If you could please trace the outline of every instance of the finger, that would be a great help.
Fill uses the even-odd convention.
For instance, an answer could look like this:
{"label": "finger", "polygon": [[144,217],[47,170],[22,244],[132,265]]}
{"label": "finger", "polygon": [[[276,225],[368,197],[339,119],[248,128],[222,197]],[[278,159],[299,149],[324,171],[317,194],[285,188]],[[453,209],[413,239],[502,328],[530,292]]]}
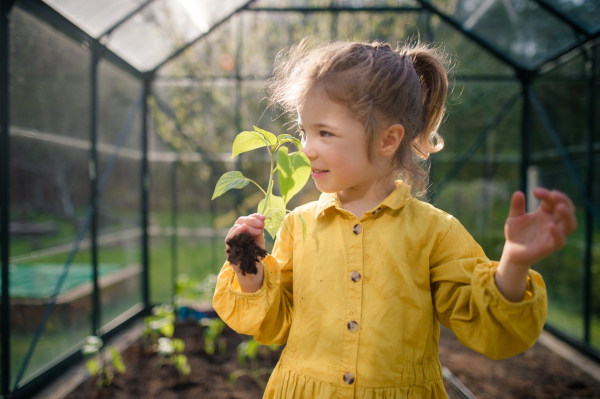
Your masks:
{"label": "finger", "polygon": [[264,221],[258,218],[250,217],[252,216],[249,216],[245,217],[240,217],[236,223],[249,225],[249,226],[257,228],[263,228],[264,226]]}
{"label": "finger", "polygon": [[541,187],[539,187],[534,189],[533,193],[536,198],[541,201],[540,206],[544,211],[552,213],[554,208],[551,198],[551,191]]}
{"label": "finger", "polygon": [[557,203],[561,202],[566,203],[568,207],[574,211],[575,211],[576,208],[570,197],[564,193],[560,191],[556,190],[552,190],[551,194],[551,198]]}
{"label": "finger", "polygon": [[525,198],[524,194],[520,191],[515,191],[512,196],[510,206],[509,217],[515,217],[522,216],[525,212]]}
{"label": "finger", "polygon": [[569,235],[575,231],[577,227],[577,222],[576,218],[572,209],[565,204],[563,202],[557,206],[556,213],[558,214],[559,224],[566,235]]}
{"label": "finger", "polygon": [[254,213],[248,216],[251,217],[257,218],[264,221],[266,218],[266,216],[262,214],[258,213]]}

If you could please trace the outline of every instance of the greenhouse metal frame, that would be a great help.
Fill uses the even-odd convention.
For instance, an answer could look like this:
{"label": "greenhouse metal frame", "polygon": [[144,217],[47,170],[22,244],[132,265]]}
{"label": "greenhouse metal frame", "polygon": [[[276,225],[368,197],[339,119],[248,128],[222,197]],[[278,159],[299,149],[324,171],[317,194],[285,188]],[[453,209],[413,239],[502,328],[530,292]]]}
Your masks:
{"label": "greenhouse metal frame", "polygon": [[[517,102],[522,101],[520,132],[519,186],[523,192],[528,193],[528,167],[534,163],[531,157],[532,139],[531,132],[532,118],[539,118],[560,159],[582,198],[585,206],[585,225],[579,228],[585,230],[585,243],[583,265],[583,339],[577,339],[550,324],[545,328],[596,360],[600,360],[600,352],[591,345],[593,245],[594,229],[600,229],[599,199],[594,197],[598,180],[593,167],[598,161],[597,154],[600,149],[596,117],[598,86],[600,22],[591,27],[560,8],[558,2],[547,0],[529,0],[572,32],[573,40],[544,57],[531,63],[526,63],[503,50],[496,43],[478,34],[473,28],[473,20],[463,21],[443,11],[434,0],[417,0],[416,5],[365,5],[365,1],[352,2],[350,6],[334,0],[323,6],[294,5],[282,6],[260,5],[261,1],[235,1],[227,3],[228,13],[148,69],[135,67],[107,45],[105,39],[158,0],[140,1],[102,33],[95,36],[83,29],[59,11],[41,0],[1,0],[2,16],[0,23],[0,215],[2,280],[1,339],[2,397],[24,397],[39,390],[68,366],[81,359],[80,347],[76,347],[37,372],[25,378],[25,371],[56,301],[60,288],[85,234],[89,232],[93,277],[91,333],[98,333],[107,338],[126,326],[131,321],[148,312],[151,307],[149,276],[149,204],[150,172],[148,142],[148,100],[158,69],[175,59],[196,43],[210,36],[215,29],[238,13],[294,13],[305,14],[326,13],[332,16],[331,36],[336,37],[338,15],[346,13],[418,13],[426,16],[425,41],[431,40],[430,17],[434,15],[513,70],[513,77],[491,75],[466,77],[465,80],[513,80],[520,85],[520,90],[512,96],[480,132],[437,183],[438,191],[452,181]],[[53,294],[18,374],[11,376],[11,341],[9,280],[10,250],[10,173],[12,129],[9,118],[9,90],[10,20],[13,7],[17,7],[79,43],[84,43],[91,56],[89,74],[90,84],[90,125],[89,129],[90,197],[88,212],[65,265],[61,279]],[[141,116],[140,173],[139,177],[141,234],[141,304],[112,323],[110,329],[102,329],[98,261],[98,203],[117,156],[123,145],[139,112]],[[575,54],[584,56],[586,61],[587,80],[584,151],[585,155],[585,180],[580,177],[570,156],[571,150],[563,143],[542,103],[532,88],[536,78],[569,60]],[[139,81],[141,89],[118,136],[117,142],[108,152],[113,152],[101,176],[97,171],[100,144],[97,137],[98,113],[98,67],[100,60],[106,60]],[[171,223],[177,230],[177,167],[180,157],[173,157],[172,163],[171,193],[172,197]],[[172,234],[172,263],[176,265],[177,234]],[[235,59],[236,72],[232,79],[241,83],[239,61]],[[237,132],[242,130],[239,114],[235,122]],[[486,1],[472,15],[489,6]]]}

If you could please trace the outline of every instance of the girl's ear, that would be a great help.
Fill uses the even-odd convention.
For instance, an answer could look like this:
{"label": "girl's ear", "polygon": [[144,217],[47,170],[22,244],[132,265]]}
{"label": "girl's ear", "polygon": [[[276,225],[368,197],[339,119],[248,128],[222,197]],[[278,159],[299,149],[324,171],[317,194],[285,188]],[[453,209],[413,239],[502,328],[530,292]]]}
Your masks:
{"label": "girl's ear", "polygon": [[387,157],[394,155],[400,144],[404,136],[404,127],[400,124],[394,124],[382,131],[381,136],[381,144],[379,152],[382,156]]}

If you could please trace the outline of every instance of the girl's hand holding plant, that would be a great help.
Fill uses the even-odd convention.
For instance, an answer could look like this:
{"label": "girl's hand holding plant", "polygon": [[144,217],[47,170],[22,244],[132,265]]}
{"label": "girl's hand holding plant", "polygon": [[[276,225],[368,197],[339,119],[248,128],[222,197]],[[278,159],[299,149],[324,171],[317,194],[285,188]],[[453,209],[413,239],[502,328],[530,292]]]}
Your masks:
{"label": "girl's hand holding plant", "polygon": [[577,227],[577,222],[575,216],[575,207],[570,198],[562,192],[554,190],[550,191],[543,188],[536,188],[533,195],[542,202],[534,212],[526,213],[525,208],[525,195],[521,192],[517,192],[512,195],[510,212],[505,225],[505,234],[506,240],[500,262],[495,277],[496,285],[505,298],[513,302],[518,302],[522,300],[526,288],[528,272],[532,264],[541,260],[564,246],[566,242],[566,237],[575,231]]}
{"label": "girl's hand holding plant", "polygon": [[[256,244],[264,251],[265,249],[264,229],[266,216],[258,213],[255,213],[248,216],[238,218],[234,225],[230,230],[225,240],[226,246],[226,251],[228,254],[230,249],[228,243],[230,240],[242,233],[247,233],[251,234]],[[244,273],[240,268],[240,264],[231,264],[236,273],[242,292],[255,292],[259,290],[262,285],[263,277],[263,269],[262,262],[258,261],[256,264],[257,274]]]}

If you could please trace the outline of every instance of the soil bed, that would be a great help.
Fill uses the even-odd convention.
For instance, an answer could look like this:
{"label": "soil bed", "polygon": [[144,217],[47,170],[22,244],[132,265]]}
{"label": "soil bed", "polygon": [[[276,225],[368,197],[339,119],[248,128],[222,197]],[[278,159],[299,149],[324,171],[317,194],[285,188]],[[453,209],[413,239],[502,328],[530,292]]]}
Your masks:
{"label": "soil bed", "polygon": [[[460,344],[452,331],[442,327],[440,339],[440,362],[445,366],[479,399],[495,399],[566,398],[570,399],[589,398],[600,398],[600,382],[567,361],[540,343],[536,343],[532,348],[520,354],[504,360],[494,361]],[[451,398],[459,398],[452,390],[446,382],[446,388]]]}
{"label": "soil bed", "polygon": [[[121,354],[127,368],[125,374],[116,376],[111,386],[104,388],[96,388],[96,378],[90,378],[69,395],[65,399],[127,399],[140,398],[183,399],[187,398],[244,399],[262,398],[262,391],[251,376],[240,376],[234,384],[228,384],[229,375],[240,368],[237,357],[237,345],[249,337],[236,333],[227,327],[224,328],[222,336],[227,342],[226,352],[209,355],[204,351],[204,339],[201,326],[193,322],[178,323],[173,337],[183,339],[185,343],[184,353],[192,370],[185,383],[178,384],[177,372],[170,364],[157,369],[157,364],[160,358],[157,354],[146,354],[140,339]],[[259,351],[258,366],[272,368],[276,365],[282,349],[274,353],[264,347],[265,351]],[[263,375],[263,380],[267,382],[269,375]]]}
{"label": "soil bed", "polygon": [[[172,366],[156,367],[159,355],[145,353],[140,339],[122,354],[127,370],[125,374],[116,376],[111,387],[97,389],[94,378],[90,378],[69,395],[66,399],[97,399],[101,398],[122,399],[139,398],[184,399],[189,398],[258,399],[262,398],[262,390],[250,376],[242,376],[232,385],[228,383],[229,375],[240,368],[237,358],[237,345],[248,337],[236,334],[226,326],[222,333],[228,343],[226,353],[205,354],[202,328],[195,323],[188,322],[177,324],[175,337],[185,340],[185,352],[192,371],[186,383],[178,384],[177,374]],[[565,398],[573,399],[584,398],[600,398],[600,382],[576,367],[539,343],[524,353],[505,360],[493,361],[461,345],[450,330],[443,328],[440,339],[440,357],[442,364],[452,371],[472,392],[478,399]],[[277,352],[265,351],[259,354],[259,367],[274,368],[282,349]],[[445,380],[445,385],[450,399],[461,399],[458,394]],[[267,381],[269,375],[263,375],[263,380]]]}

